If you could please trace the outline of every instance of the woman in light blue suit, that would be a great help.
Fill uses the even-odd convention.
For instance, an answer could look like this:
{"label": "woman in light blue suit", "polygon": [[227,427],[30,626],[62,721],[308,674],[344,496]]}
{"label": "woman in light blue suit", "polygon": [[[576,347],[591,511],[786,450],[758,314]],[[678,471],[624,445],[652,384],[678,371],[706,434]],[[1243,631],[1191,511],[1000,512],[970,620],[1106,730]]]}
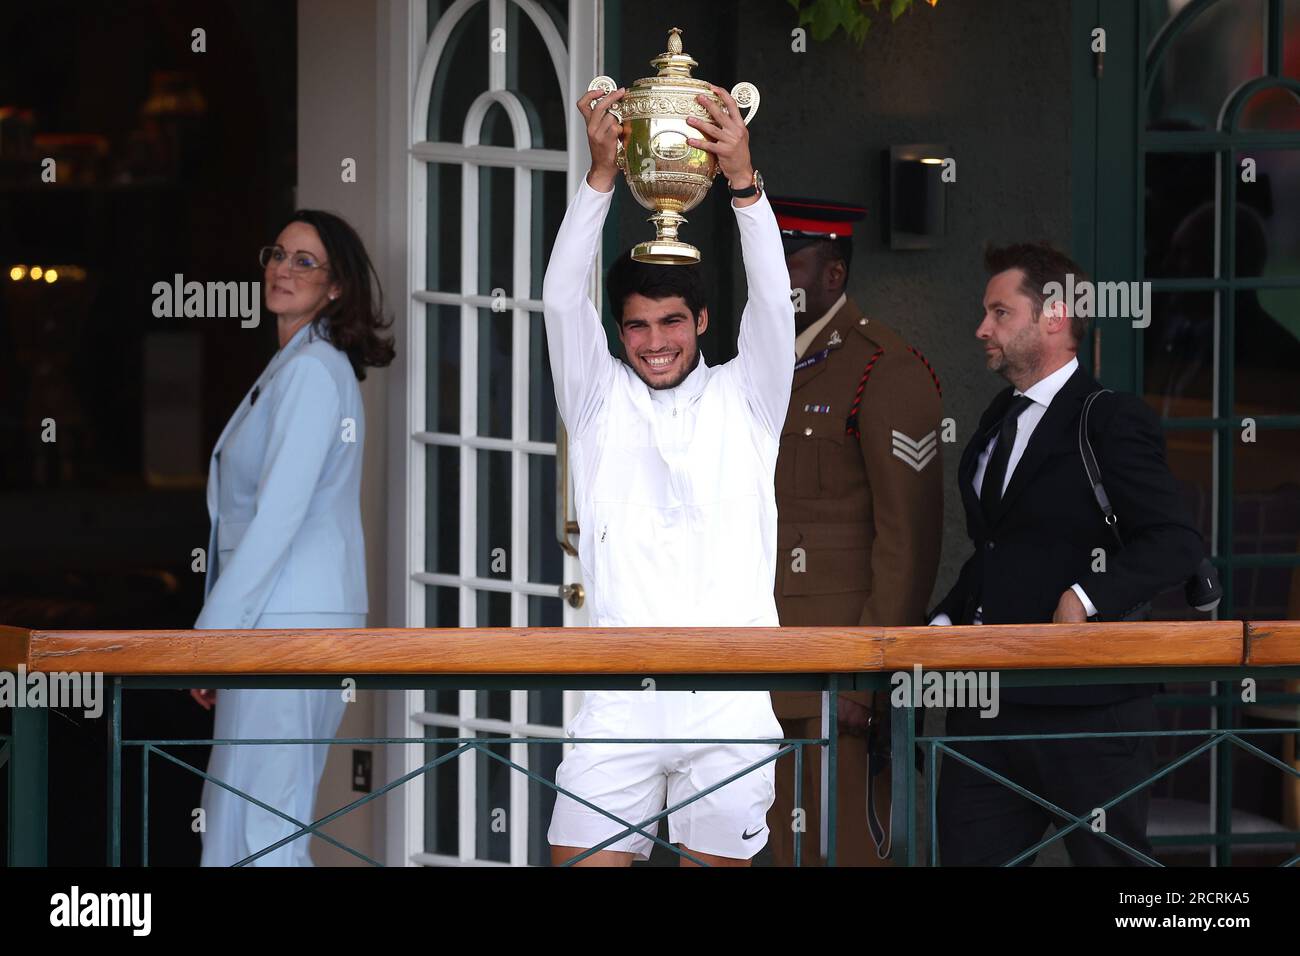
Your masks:
{"label": "woman in light blue suit", "polygon": [[[364,543],[359,501],[365,431],[364,411],[357,382],[369,366],[387,366],[395,356],[392,342],[378,333],[386,326],[378,280],[360,238],[346,222],[329,213],[303,209],[261,253],[267,311],[276,315],[280,348],[225,427],[211,455],[207,495],[211,526],[204,605],[195,629],[364,628],[367,609]],[[193,695],[204,707],[216,706],[214,738],[329,738],[337,732],[345,704],[341,690],[194,690]],[[314,800],[329,748],[324,745],[214,745],[208,773],[305,824],[313,819]],[[229,866],[288,836],[299,827],[208,781],[201,800],[205,813],[202,866]],[[303,836],[254,861],[261,865],[310,866],[309,837]]]}

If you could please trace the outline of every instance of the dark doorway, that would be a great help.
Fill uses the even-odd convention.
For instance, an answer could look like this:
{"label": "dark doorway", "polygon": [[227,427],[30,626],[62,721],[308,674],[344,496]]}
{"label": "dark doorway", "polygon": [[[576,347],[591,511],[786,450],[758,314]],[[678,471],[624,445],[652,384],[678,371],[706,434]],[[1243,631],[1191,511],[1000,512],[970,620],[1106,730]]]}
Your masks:
{"label": "dark doorway", "polygon": [[[187,282],[258,280],[256,254],[292,212],[296,171],[297,5],[293,0],[125,0],[111,4],[51,0],[42,4],[9,5],[0,37],[0,509],[0,623],[35,628],[190,628],[203,602],[203,575],[194,570],[194,549],[207,547],[208,526],[204,490],[210,452],[225,419],[275,349],[273,322],[243,329],[239,319],[156,318],[154,285],[182,274]],[[105,721],[57,711],[50,720],[50,840],[50,865],[99,864],[105,860]],[[200,778],[155,759],[150,771],[151,864],[195,865],[200,839],[190,830],[191,810],[199,805]],[[182,691],[139,691],[126,694],[124,737],[209,737],[212,719]],[[125,806],[139,808],[139,752],[129,749],[123,778]],[[138,809],[123,830],[124,864],[140,861]],[[202,751],[180,755],[202,767],[207,757]]]}

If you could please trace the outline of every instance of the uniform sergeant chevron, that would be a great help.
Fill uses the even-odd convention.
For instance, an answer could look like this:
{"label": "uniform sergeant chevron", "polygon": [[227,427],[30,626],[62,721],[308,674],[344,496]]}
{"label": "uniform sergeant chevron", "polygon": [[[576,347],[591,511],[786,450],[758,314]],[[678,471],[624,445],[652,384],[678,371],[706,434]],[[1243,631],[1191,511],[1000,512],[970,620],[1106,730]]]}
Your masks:
{"label": "uniform sergeant chevron", "polygon": [[892,429],[892,454],[919,472],[937,456],[937,430],[932,430],[918,441],[914,441],[906,433]]}

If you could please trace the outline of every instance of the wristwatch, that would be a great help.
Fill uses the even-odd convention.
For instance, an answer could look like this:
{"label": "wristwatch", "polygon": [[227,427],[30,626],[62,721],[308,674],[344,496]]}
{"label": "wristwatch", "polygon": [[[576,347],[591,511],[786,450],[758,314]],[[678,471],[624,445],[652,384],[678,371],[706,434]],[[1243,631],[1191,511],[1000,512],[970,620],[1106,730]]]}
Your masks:
{"label": "wristwatch", "polygon": [[750,187],[738,190],[728,185],[730,193],[733,198],[748,198],[760,194],[764,191],[764,181],[762,175],[758,170],[754,170],[753,177],[753,182]]}

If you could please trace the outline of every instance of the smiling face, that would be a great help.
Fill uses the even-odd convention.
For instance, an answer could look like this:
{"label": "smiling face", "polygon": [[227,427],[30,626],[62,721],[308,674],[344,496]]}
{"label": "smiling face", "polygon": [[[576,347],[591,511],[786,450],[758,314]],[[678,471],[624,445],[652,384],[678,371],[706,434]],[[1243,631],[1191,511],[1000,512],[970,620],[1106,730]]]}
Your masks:
{"label": "smiling face", "polygon": [[624,348],[627,363],[644,383],[652,389],[666,389],[678,386],[698,364],[699,354],[697,337],[705,331],[708,321],[707,308],[701,309],[698,320],[693,317],[685,299],[679,296],[653,300],[635,292],[625,297],[619,336]]}
{"label": "smiling face", "polygon": [[[315,318],[334,296],[341,294],[341,286],[332,281],[325,249],[315,228],[307,223],[294,221],[283,229],[274,242],[286,253],[278,262],[273,258],[267,262],[264,273],[264,286],[267,310],[290,324]],[[305,264],[308,260],[323,267],[304,271],[295,271],[293,266]]]}

